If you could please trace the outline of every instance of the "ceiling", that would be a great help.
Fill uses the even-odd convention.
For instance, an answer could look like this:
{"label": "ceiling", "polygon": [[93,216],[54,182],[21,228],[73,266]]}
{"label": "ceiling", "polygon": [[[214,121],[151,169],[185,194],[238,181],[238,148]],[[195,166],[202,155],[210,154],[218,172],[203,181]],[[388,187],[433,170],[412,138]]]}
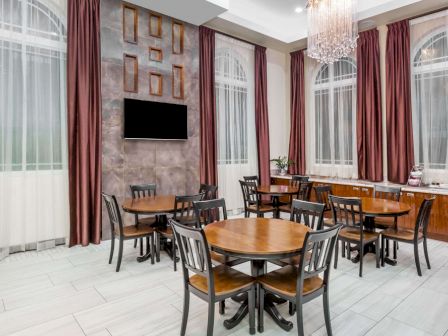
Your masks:
{"label": "ceiling", "polygon": [[[298,7],[306,8],[307,0],[162,0],[127,0],[133,3],[196,25],[204,24],[208,26],[235,36],[260,44],[280,50],[289,50],[302,47],[306,44],[307,28],[307,22],[306,9],[301,14],[294,11]],[[358,0],[358,12],[361,30],[365,30],[370,28],[402,19],[422,14],[448,5],[448,0]]]}

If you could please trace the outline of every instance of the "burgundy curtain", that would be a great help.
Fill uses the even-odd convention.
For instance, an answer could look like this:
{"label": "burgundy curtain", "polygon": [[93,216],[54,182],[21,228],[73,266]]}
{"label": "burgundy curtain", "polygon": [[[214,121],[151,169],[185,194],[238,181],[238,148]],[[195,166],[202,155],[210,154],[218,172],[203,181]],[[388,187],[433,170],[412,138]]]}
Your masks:
{"label": "burgundy curtain", "polygon": [[267,71],[266,48],[259,46],[255,46],[255,111],[256,133],[258,156],[258,163],[260,182],[262,185],[266,185],[270,184],[270,158],[269,135],[268,104],[267,106]]}
{"label": "burgundy curtain", "polygon": [[383,181],[382,140],[382,122],[380,68],[379,39],[379,33],[376,28],[371,30],[360,33],[359,36],[357,50],[357,141],[358,163],[358,174],[360,179],[376,182]]}
{"label": "burgundy curtain", "polygon": [[215,65],[214,67],[215,55],[215,31],[211,29],[201,26],[199,29],[199,53],[200,75],[199,81],[200,87],[200,182],[208,184],[217,185],[217,155],[216,132],[215,95],[214,79]]}
{"label": "burgundy curtain", "polygon": [[101,67],[100,44],[100,0],[77,0],[68,2],[67,92],[68,108],[68,161],[70,216],[70,246],[79,244],[100,243],[101,235],[101,176],[102,172],[101,161],[101,78],[100,73]]}
{"label": "burgundy curtain", "polygon": [[387,147],[388,169],[388,179],[392,182],[406,184],[411,169],[414,164],[414,157],[411,102],[410,71],[410,42],[409,21],[406,20],[388,25],[386,56],[386,82],[387,122]]}
{"label": "burgundy curtain", "polygon": [[294,163],[289,170],[290,174],[296,174],[305,175],[306,171],[306,158],[305,135],[305,91],[304,87],[305,83],[304,72],[304,51],[300,50],[290,54],[291,56],[291,122],[289,146],[289,159],[294,161]]}

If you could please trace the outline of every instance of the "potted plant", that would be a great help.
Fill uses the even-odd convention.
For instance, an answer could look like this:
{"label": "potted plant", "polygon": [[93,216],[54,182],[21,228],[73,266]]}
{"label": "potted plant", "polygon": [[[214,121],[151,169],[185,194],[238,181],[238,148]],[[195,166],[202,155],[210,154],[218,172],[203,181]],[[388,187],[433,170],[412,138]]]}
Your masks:
{"label": "potted plant", "polygon": [[275,163],[280,175],[285,175],[289,166],[295,163],[294,162],[294,161],[289,159],[285,156],[279,156],[279,157],[275,159],[271,159],[270,161]]}

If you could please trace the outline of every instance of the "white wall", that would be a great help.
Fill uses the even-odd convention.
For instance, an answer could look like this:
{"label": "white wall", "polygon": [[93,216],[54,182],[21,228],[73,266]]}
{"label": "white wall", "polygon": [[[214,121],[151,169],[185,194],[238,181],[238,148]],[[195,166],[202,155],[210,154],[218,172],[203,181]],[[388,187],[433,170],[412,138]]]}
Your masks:
{"label": "white wall", "polygon": [[[280,156],[287,156],[289,147],[290,121],[290,54],[281,52],[271,49],[267,49],[267,89],[269,117],[270,145],[270,157],[273,158]],[[271,166],[272,170],[275,167]]]}

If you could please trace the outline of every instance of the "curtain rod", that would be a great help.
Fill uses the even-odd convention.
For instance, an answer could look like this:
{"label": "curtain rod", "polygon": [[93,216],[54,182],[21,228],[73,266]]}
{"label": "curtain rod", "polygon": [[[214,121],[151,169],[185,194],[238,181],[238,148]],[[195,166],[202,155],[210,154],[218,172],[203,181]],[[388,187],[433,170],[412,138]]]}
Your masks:
{"label": "curtain rod", "polygon": [[448,9],[448,6],[446,6],[435,10],[414,16],[410,18],[408,18],[408,20],[412,20],[423,17],[429,15],[439,12],[441,12]]}
{"label": "curtain rod", "polygon": [[217,33],[221,34],[221,35],[235,39],[241,42],[242,42],[255,46],[261,46],[257,44],[243,39],[238,37],[236,37],[227,33],[222,32],[214,28],[208,27],[208,28],[212,29]]}

